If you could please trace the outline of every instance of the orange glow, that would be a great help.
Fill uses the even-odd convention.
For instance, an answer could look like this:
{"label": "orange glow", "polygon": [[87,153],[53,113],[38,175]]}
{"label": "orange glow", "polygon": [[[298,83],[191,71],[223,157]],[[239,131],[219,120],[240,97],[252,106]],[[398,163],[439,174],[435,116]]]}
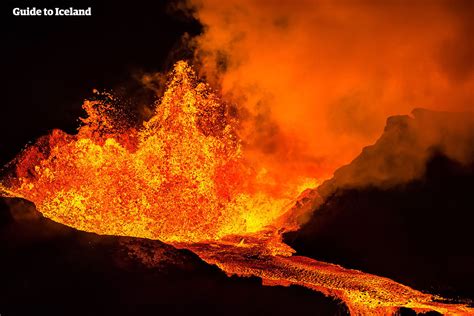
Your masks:
{"label": "orange glow", "polygon": [[215,240],[230,234],[244,234],[256,232],[276,223],[277,219],[290,209],[298,195],[307,188],[317,186],[314,179],[300,179],[296,182],[282,182],[268,170],[261,168],[257,169],[243,156],[241,144],[234,131],[235,122],[227,113],[224,105],[206,84],[197,82],[194,73],[186,62],[177,62],[167,88],[153,117],[138,130],[121,127],[114,117],[114,110],[109,104],[97,101],[86,101],[83,106],[88,115],[76,136],[56,130],[25,150],[17,160],[16,173],[4,190],[14,196],[22,197],[35,203],[38,210],[51,219],[78,229],[103,234],[132,236],[163,240],[167,242]]}
{"label": "orange glow", "polygon": [[193,15],[205,26],[204,33],[195,40],[196,58],[200,63],[200,73],[221,90],[224,98],[238,103],[245,128],[241,133],[252,154],[280,169],[280,173],[295,173],[319,177],[330,177],[336,168],[348,163],[360,153],[361,148],[375,142],[383,130],[387,116],[409,114],[415,107],[444,111],[471,111],[474,107],[474,48],[472,37],[474,31],[473,2],[436,0],[425,1],[377,0],[340,1],[324,0],[227,0],[188,0],[194,7]]}

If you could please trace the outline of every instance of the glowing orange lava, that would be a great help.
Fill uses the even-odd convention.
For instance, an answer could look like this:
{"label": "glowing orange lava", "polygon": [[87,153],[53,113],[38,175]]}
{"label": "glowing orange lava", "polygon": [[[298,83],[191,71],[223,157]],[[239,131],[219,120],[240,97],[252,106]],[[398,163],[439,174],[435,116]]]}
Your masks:
{"label": "glowing orange lava", "polygon": [[215,240],[230,234],[244,234],[256,232],[273,223],[292,206],[296,197],[305,189],[316,185],[315,180],[302,179],[296,183],[278,184],[270,172],[262,168],[256,169],[244,157],[241,144],[234,130],[235,121],[227,114],[226,107],[211,90],[207,84],[198,82],[193,71],[186,62],[178,62],[175,66],[166,90],[152,118],[137,129],[121,127],[114,117],[114,109],[108,103],[96,101],[86,101],[83,106],[88,115],[77,135],[71,136],[57,129],[25,150],[17,159],[16,174],[3,184],[4,190],[13,196],[22,197],[35,203],[38,210],[46,216],[56,221],[78,229],[103,234],[132,236],[163,240],[167,242]]}
{"label": "glowing orange lava", "polygon": [[81,230],[104,234],[140,237],[165,241],[177,247],[190,249],[207,262],[216,265],[229,274],[261,277],[265,284],[276,285],[296,284],[337,297],[345,302],[353,314],[392,314],[402,305],[419,311],[434,310],[450,314],[470,314],[474,310],[461,304],[455,305],[441,303],[437,297],[417,291],[388,279],[293,255],[295,251],[280,241],[282,231],[298,228],[296,218],[301,214],[310,211],[319,200],[315,191],[305,190],[317,186],[316,179],[296,178],[291,181],[282,181],[271,168],[258,167],[247,158],[236,132],[237,121],[228,113],[225,105],[211,90],[207,84],[198,82],[194,73],[187,63],[178,61],[171,75],[167,88],[151,119],[138,129],[128,127],[118,118],[112,105],[102,101],[85,101],[84,108],[88,114],[76,135],[69,135],[59,130],[39,139],[36,144],[28,147],[10,165],[11,170],[0,184],[0,195],[12,197],[20,197],[34,202],[38,211],[55,221]]}

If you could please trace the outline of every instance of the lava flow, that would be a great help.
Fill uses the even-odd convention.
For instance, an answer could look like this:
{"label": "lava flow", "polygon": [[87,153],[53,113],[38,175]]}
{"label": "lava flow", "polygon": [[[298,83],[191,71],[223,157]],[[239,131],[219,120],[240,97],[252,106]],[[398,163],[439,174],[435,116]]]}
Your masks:
{"label": "lava flow", "polygon": [[[272,245],[273,247],[279,246],[281,250],[280,254],[275,254],[275,248],[270,252],[267,243],[261,241],[265,239],[262,234],[255,238],[249,237],[246,243],[244,238],[237,244],[231,240],[217,243],[202,243],[174,245],[192,250],[208,263],[216,265],[229,275],[248,276],[256,276],[261,278],[264,285],[278,285],[282,286],[299,285],[340,299],[346,304],[352,315],[395,315],[400,307],[406,307],[418,312],[436,311],[446,315],[470,315],[474,314],[474,309],[462,304],[450,304],[441,297],[423,293],[389,279],[355,270],[346,269],[338,265],[331,264],[300,256],[290,255],[284,244]],[[273,239],[271,233],[268,238]]]}
{"label": "lava flow", "polygon": [[30,200],[43,215],[55,221],[81,230],[103,234],[158,239],[176,246],[192,250],[209,263],[217,265],[228,274],[260,276],[265,283],[281,285],[298,284],[342,299],[349,307],[352,313],[393,313],[398,308],[404,306],[420,310],[435,310],[445,313],[468,313],[474,311],[465,306],[440,303],[435,296],[422,293],[387,279],[293,255],[293,250],[281,242],[281,232],[297,228],[297,215],[314,206],[315,198],[304,198],[312,191],[304,191],[317,185],[317,180],[297,176],[291,181],[281,181],[275,171],[255,164],[247,158],[237,132],[237,118],[229,114],[224,103],[213,93],[207,84],[197,81],[195,74],[186,62],[178,62],[173,70],[166,90],[152,117],[139,128],[132,128],[125,124],[108,101],[85,101],[84,108],[88,114],[76,136],[57,130],[39,139],[36,144],[25,149],[10,165],[0,185],[2,195]]}

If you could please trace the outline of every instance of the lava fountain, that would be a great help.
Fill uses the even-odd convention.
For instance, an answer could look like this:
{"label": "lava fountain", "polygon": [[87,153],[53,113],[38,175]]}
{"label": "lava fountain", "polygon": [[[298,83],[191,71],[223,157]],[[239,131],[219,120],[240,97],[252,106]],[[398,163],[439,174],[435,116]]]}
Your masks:
{"label": "lava fountain", "polygon": [[13,196],[21,197],[34,202],[38,210],[48,218],[78,229],[101,234],[130,236],[157,239],[167,242],[190,242],[221,239],[225,235],[254,233],[275,224],[279,217],[289,210],[297,196],[305,189],[316,186],[316,180],[299,178],[295,183],[283,184],[277,181],[276,176],[264,168],[257,169],[243,155],[241,143],[235,132],[235,119],[228,115],[226,107],[211,90],[208,85],[197,81],[194,73],[186,62],[178,62],[174,67],[166,90],[153,116],[138,129],[128,127],[108,101],[86,101],[83,106],[88,115],[76,135],[69,135],[59,130],[55,130],[21,153],[16,160],[14,175],[3,181],[4,191]]}

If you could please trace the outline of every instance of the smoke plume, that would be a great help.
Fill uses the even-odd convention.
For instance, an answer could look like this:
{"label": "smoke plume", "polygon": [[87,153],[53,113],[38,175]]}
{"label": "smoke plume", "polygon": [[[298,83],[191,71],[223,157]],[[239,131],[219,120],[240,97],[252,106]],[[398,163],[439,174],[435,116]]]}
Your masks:
{"label": "smoke plume", "polygon": [[327,178],[340,166],[350,161],[360,152],[362,147],[372,143],[380,136],[388,116],[409,114],[412,109],[421,107],[441,111],[470,111],[474,104],[474,43],[471,37],[474,32],[474,6],[472,1],[344,1],[317,1],[191,0],[188,4],[194,15],[204,26],[204,33],[196,39],[196,60],[202,75],[222,92],[225,99],[236,106],[236,113],[241,117],[241,132],[248,154],[264,165],[276,167],[283,173]]}

